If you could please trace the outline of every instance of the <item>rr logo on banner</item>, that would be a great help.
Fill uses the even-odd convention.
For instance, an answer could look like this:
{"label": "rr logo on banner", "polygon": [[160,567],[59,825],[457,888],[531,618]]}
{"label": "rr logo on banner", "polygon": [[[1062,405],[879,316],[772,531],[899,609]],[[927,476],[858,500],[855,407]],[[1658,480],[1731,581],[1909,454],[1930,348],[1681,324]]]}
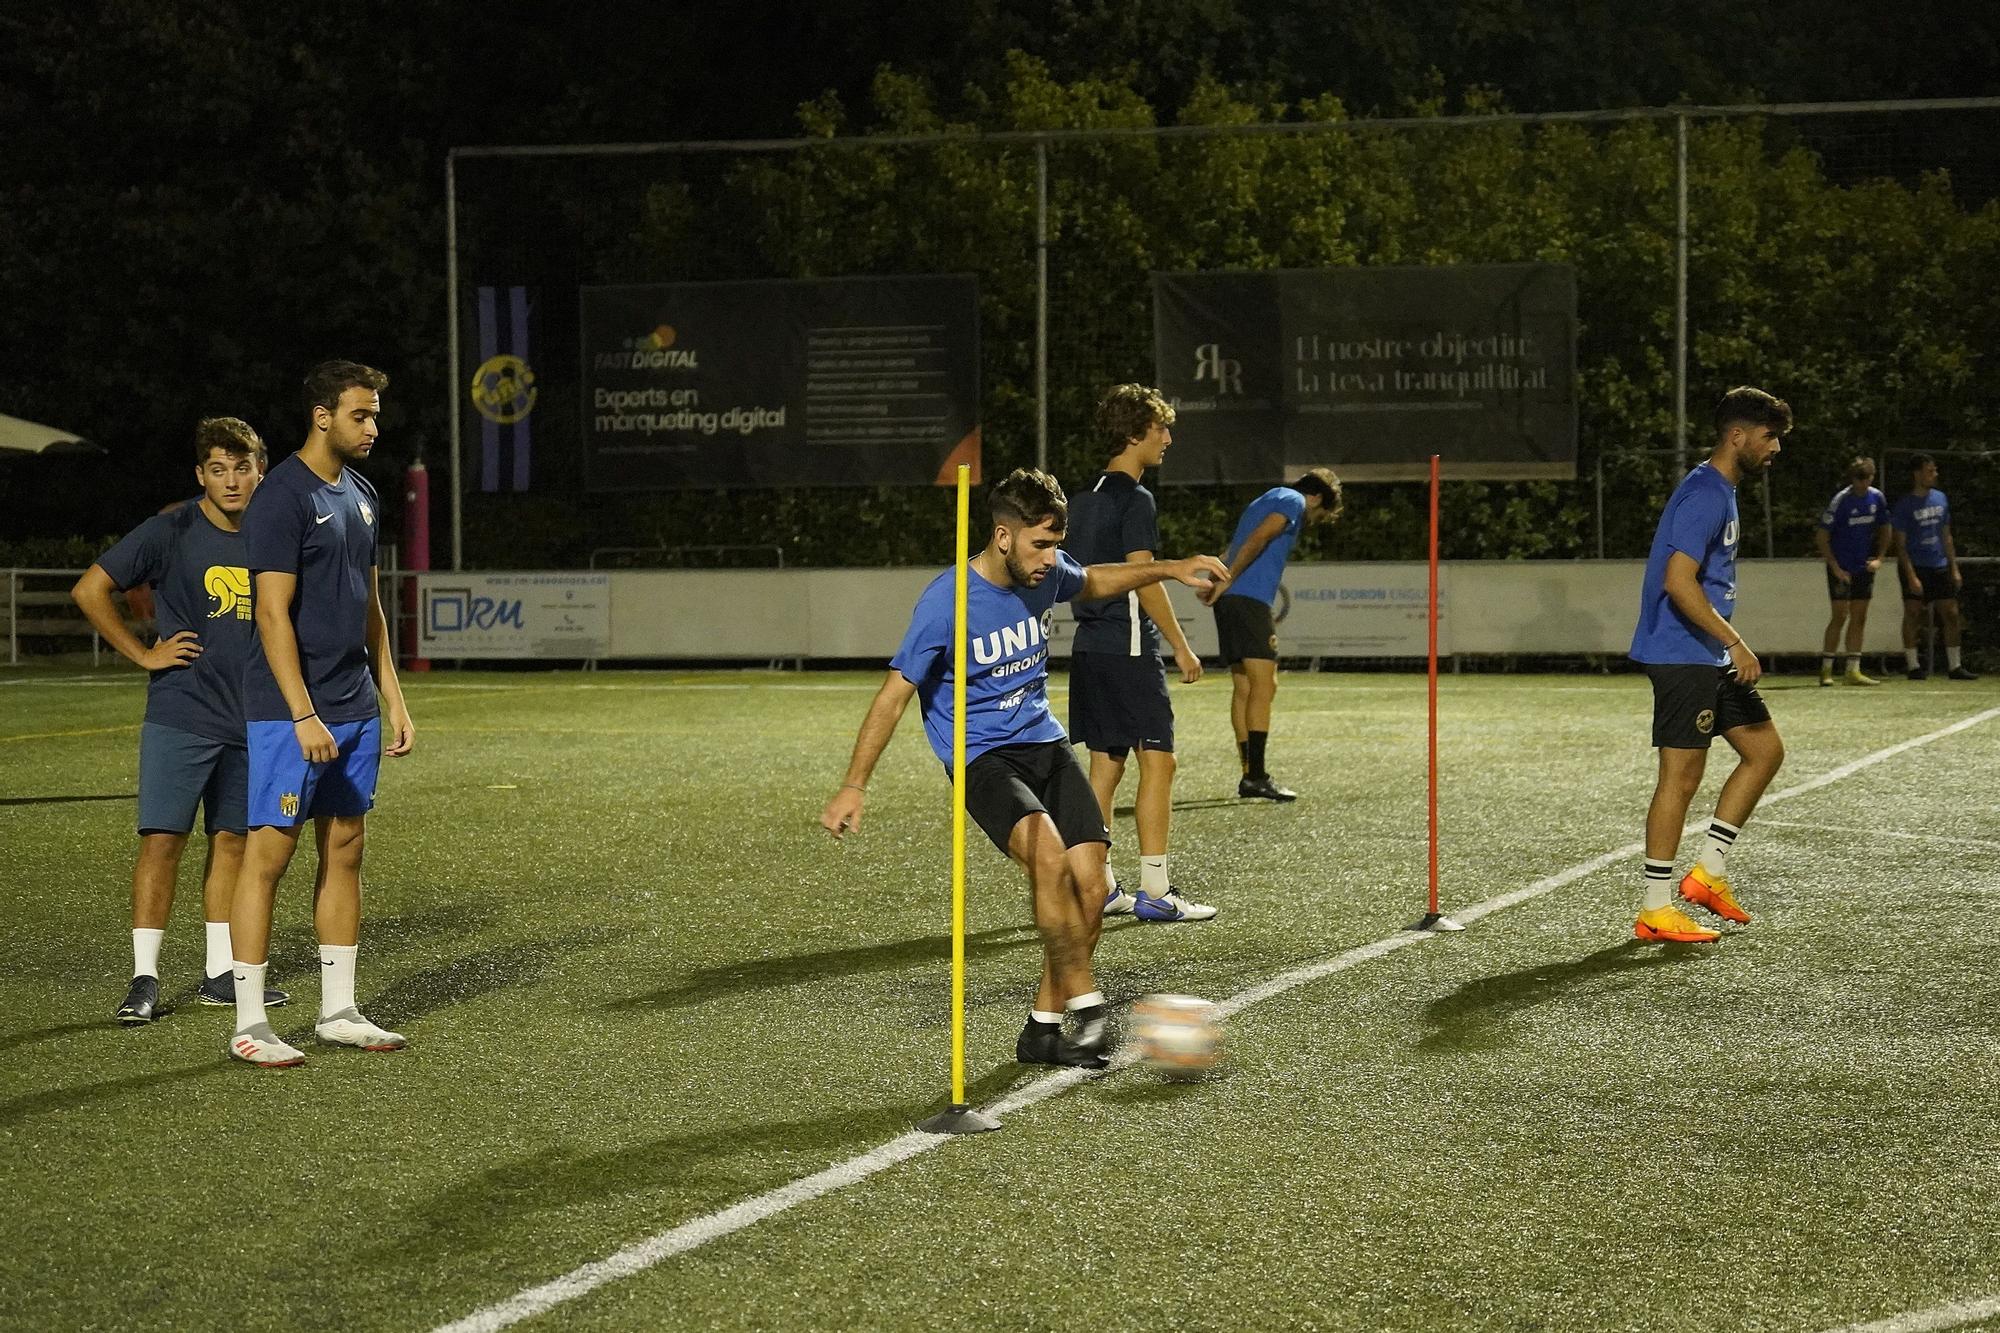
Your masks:
{"label": "rr logo on banner", "polygon": [[470,399],[481,420],[480,486],[483,491],[528,490],[530,477],[531,417],[538,395],[536,376],[529,361],[531,304],[526,287],[479,287],[477,297],[480,362],[469,386]]}

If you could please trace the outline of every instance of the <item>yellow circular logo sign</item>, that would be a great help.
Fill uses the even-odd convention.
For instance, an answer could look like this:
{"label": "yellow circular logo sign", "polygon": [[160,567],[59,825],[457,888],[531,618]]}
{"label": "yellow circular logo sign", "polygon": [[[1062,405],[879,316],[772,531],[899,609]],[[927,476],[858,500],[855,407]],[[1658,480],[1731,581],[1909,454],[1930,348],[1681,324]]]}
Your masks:
{"label": "yellow circular logo sign", "polygon": [[478,367],[472,379],[470,393],[474,406],[483,417],[500,424],[513,424],[527,417],[534,407],[537,395],[534,373],[524,360],[512,354],[501,354],[490,358]]}

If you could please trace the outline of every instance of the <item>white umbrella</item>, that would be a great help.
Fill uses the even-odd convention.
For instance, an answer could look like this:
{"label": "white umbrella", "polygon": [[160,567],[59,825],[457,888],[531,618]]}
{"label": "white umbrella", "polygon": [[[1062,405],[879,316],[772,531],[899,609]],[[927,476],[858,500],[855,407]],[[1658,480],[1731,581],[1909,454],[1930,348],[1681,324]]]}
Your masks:
{"label": "white umbrella", "polygon": [[28,453],[40,453],[52,447],[89,447],[83,437],[75,433],[17,418],[0,414],[0,451],[18,451]]}

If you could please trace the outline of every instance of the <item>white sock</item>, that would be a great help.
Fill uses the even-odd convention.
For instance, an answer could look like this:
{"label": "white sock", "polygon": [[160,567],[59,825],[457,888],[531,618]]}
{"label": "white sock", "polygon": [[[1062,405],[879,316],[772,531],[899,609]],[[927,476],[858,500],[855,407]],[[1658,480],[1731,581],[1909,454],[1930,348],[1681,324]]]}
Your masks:
{"label": "white sock", "polygon": [[1845,657],[1845,670],[1847,674],[1859,674],[1861,669],[1861,659],[1859,654],[1850,654]]}
{"label": "white sock", "polygon": [[1071,997],[1066,1003],[1066,1010],[1073,1013],[1081,1009],[1104,1006],[1105,998],[1100,991],[1094,991]]}
{"label": "white sock", "polygon": [[1036,1023],[1057,1026],[1061,1025],[1064,1015],[1060,1012],[1053,1012],[1037,1010],[1031,1010],[1031,1020]]}
{"label": "white sock", "polygon": [[1946,653],[1948,669],[1953,670],[1961,669],[1961,648],[1956,646],[1946,646]]}
{"label": "white sock", "polygon": [[355,1006],[355,971],[358,946],[338,946],[322,944],[319,949],[321,965],[322,991],[320,1018],[324,1019],[345,1009]]}
{"label": "white sock", "polygon": [[1140,856],[1141,891],[1154,898],[1164,897],[1170,890],[1167,855],[1154,856]]}
{"label": "white sock", "polygon": [[237,1022],[236,1031],[241,1032],[257,1024],[269,1022],[264,1003],[265,980],[268,964],[251,964],[238,960],[232,960],[231,967],[236,995]]}
{"label": "white sock", "polygon": [[133,956],[133,976],[158,976],[158,962],[164,935],[164,929],[134,928],[132,932]]}
{"label": "white sock", "polygon": [[1114,868],[1107,863],[1105,873],[1108,890],[1108,896],[1115,896],[1119,891],[1118,879]]}
{"label": "white sock", "polygon": [[1727,854],[1740,833],[1740,826],[1734,826],[1714,817],[1710,825],[1705,846],[1699,861],[1701,869],[1714,879],[1725,876],[1725,865]]}
{"label": "white sock", "polygon": [[1917,648],[1911,647],[1904,650],[1906,669],[1911,670],[1917,670],[1919,665]]}
{"label": "white sock", "polygon": [[203,977],[216,977],[231,970],[232,952],[229,921],[205,921],[206,953]]}
{"label": "white sock", "polygon": [[1095,1046],[1103,1039],[1105,1024],[1103,1009],[1105,1000],[1101,992],[1094,991],[1069,998],[1066,1004],[1067,1011],[1071,1013],[1088,1010],[1093,1011],[1093,1017],[1080,1019],[1080,1026],[1076,1039],[1078,1043],[1087,1046]]}
{"label": "white sock", "polygon": [[1833,655],[1822,655],[1821,660],[1821,668],[1822,674],[1831,674],[1834,668],[1835,661]]}
{"label": "white sock", "polygon": [[1670,906],[1671,901],[1673,862],[1646,859],[1644,870],[1644,895],[1642,901],[1642,911],[1650,911]]}

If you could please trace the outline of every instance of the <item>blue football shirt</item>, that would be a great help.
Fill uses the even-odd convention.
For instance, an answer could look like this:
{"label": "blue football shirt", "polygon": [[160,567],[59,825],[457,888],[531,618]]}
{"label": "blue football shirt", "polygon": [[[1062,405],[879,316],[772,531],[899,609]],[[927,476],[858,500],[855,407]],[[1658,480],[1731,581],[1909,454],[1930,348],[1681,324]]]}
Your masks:
{"label": "blue football shirt", "polygon": [[[266,571],[294,574],[298,581],[290,611],[305,684],[321,720],[326,723],[362,721],[377,716],[378,708],[366,645],[367,614],[378,543],[379,503],[373,486],[353,467],[344,468],[340,481],[328,484],[296,454],[273,468],[253,496],[242,523],[251,575]],[[259,642],[249,654],[243,678],[246,721],[288,720],[292,717]]]}
{"label": "blue football shirt", "polygon": [[[1065,552],[1058,552],[1057,564],[1037,587],[997,587],[972,569],[968,576],[968,678],[966,684],[967,763],[1000,746],[1066,740],[1066,734],[1051,712],[1045,691],[1048,661],[1046,638],[1055,603],[1073,600],[1083,585],[1083,568]],[[952,570],[939,574],[919,596],[905,637],[890,665],[915,686],[927,736],[940,761],[949,766],[952,760],[954,587]]]}
{"label": "blue football shirt", "polygon": [[[1107,470],[1090,490],[1070,498],[1064,548],[1082,565],[1123,563],[1134,550],[1158,551],[1157,504],[1149,490],[1127,474]],[[1072,651],[1132,656],[1160,654],[1160,632],[1140,607],[1136,591],[1113,599],[1071,602],[1076,626]]]}
{"label": "blue football shirt", "polygon": [[1950,522],[1949,507],[1945,494],[1934,487],[1924,496],[1907,493],[1899,497],[1892,508],[1890,522],[1903,537],[1912,564],[1921,569],[1946,568],[1949,563],[1943,544],[1943,532]]}
{"label": "blue football shirt", "polygon": [[1736,595],[1736,557],[1740,534],[1735,486],[1707,462],[1697,465],[1676,489],[1665,507],[1650,551],[1644,576],[1639,617],[1629,654],[1632,659],[1647,664],[1697,664],[1728,665],[1729,658],[1720,641],[1691,623],[1673,604],[1663,585],[1670,556],[1678,551],[1697,561],[1699,582],[1711,607],[1726,621],[1732,617]]}
{"label": "blue football shirt", "polygon": [[1242,515],[1232,536],[1224,562],[1232,565],[1237,552],[1269,515],[1278,514],[1286,519],[1286,527],[1271,540],[1227,590],[1228,594],[1251,597],[1268,605],[1275,601],[1284,565],[1300,531],[1306,509],[1306,495],[1288,486],[1280,486],[1271,489],[1250,503]]}
{"label": "blue football shirt", "polygon": [[1870,486],[1862,496],[1856,496],[1850,487],[1843,487],[1832,499],[1820,518],[1820,527],[1829,533],[1829,544],[1837,564],[1848,573],[1862,572],[1874,550],[1877,528],[1888,522],[1888,505],[1881,492]]}
{"label": "blue football shirt", "polygon": [[145,721],[239,746],[246,744],[241,688],[242,674],[255,637],[244,536],[217,527],[195,501],[173,512],[148,519],[95,561],[121,591],[143,584],[154,587],[156,628],[161,639],[193,630],[203,651],[192,663],[150,672]]}

